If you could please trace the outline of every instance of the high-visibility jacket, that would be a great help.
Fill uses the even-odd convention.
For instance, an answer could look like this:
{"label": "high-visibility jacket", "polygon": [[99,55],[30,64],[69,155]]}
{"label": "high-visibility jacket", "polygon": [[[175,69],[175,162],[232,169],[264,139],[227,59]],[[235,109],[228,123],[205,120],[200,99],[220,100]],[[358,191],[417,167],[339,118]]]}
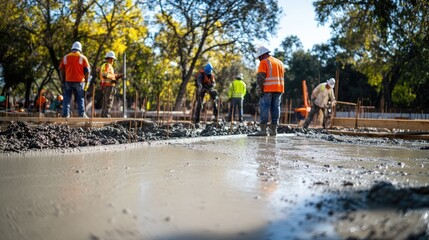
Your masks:
{"label": "high-visibility jacket", "polygon": [[202,68],[197,74],[197,80],[196,78],[197,83],[197,87],[200,83],[203,87],[207,86],[211,86],[212,88],[215,84],[215,78],[213,73],[209,75],[206,74]]}
{"label": "high-visibility jacket", "polygon": [[43,106],[46,102],[46,97],[44,95],[40,95],[36,101],[36,107]]}
{"label": "high-visibility jacket", "polygon": [[68,82],[84,82],[85,80],[85,73],[89,73],[90,66],[86,57],[78,51],[73,51],[63,57],[60,64],[60,69],[64,70],[65,72],[65,81]]}
{"label": "high-visibility jacket", "polygon": [[320,107],[323,108],[327,107],[328,102],[329,100],[334,101],[335,99],[333,88],[329,88],[329,90],[326,86],[327,84],[326,82],[324,83],[320,83],[313,91],[311,97],[315,104]]}
{"label": "high-visibility jacket", "polygon": [[263,85],[263,92],[274,92],[283,93],[284,91],[284,74],[285,72],[283,63],[279,60],[271,56],[269,56],[269,57],[262,60],[259,65],[258,69],[258,73],[264,73],[266,77],[265,78]]}
{"label": "high-visibility jacket", "polygon": [[246,86],[245,82],[239,79],[235,79],[234,81],[230,83],[228,94],[228,97],[231,98],[239,98],[243,99],[246,93]]}
{"label": "high-visibility jacket", "polygon": [[115,86],[116,84],[116,76],[114,72],[114,68],[113,68],[112,64],[106,62],[101,66],[100,71],[101,86],[109,87],[111,86]]}

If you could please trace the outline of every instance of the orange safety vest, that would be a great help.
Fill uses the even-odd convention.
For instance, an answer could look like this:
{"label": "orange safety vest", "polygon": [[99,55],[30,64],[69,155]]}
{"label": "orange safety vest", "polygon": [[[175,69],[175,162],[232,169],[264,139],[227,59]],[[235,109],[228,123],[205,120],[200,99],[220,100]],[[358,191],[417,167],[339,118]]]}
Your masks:
{"label": "orange safety vest", "polygon": [[109,63],[105,63],[101,66],[100,71],[101,86],[106,87],[115,86],[116,84],[116,77],[114,73],[114,69],[112,65]]}
{"label": "orange safety vest", "polygon": [[199,74],[202,74],[203,76],[203,80],[201,84],[204,86],[205,85],[213,85],[215,82],[215,78],[213,72],[210,77],[205,73],[203,69],[201,69],[200,71],[199,69]]}
{"label": "orange safety vest", "polygon": [[88,72],[90,68],[90,66],[86,57],[79,52],[75,51],[70,53],[63,57],[63,58],[60,64],[60,68],[64,70],[66,79],[64,80],[67,82],[85,82],[85,68]]}
{"label": "orange safety vest", "polygon": [[283,63],[279,60],[271,56],[267,58],[262,60],[259,65],[258,70],[258,72],[266,73],[266,77],[263,86],[263,92],[276,92],[283,93],[284,91],[284,72],[285,72]]}
{"label": "orange safety vest", "polygon": [[36,101],[36,105],[37,107],[39,106],[43,106],[46,102],[46,97],[42,95],[40,95]]}

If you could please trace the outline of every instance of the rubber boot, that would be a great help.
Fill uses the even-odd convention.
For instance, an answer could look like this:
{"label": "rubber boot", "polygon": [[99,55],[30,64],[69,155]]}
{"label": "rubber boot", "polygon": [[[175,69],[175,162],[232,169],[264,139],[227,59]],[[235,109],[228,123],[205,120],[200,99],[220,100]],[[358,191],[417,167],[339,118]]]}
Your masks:
{"label": "rubber boot", "polygon": [[267,136],[267,124],[261,124],[260,126],[261,130],[255,133],[249,134],[247,135],[250,136]]}
{"label": "rubber boot", "polygon": [[306,129],[308,128],[309,124],[306,120],[303,125],[303,128]]}
{"label": "rubber boot", "polygon": [[271,124],[270,127],[270,136],[276,136],[277,134],[277,124]]}

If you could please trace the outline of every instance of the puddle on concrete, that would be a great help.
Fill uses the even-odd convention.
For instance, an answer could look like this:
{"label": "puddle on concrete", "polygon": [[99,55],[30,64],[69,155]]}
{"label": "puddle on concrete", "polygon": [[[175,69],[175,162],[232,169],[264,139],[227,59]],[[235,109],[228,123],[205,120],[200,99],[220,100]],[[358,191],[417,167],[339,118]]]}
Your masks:
{"label": "puddle on concrete", "polygon": [[[169,145],[141,145],[135,148],[130,145],[95,147],[96,151],[68,154],[36,154],[28,156],[0,156],[0,232],[5,233],[2,239],[344,239],[352,227],[343,222],[338,222],[338,218],[344,217],[345,212],[334,205],[342,198],[368,190],[375,182],[384,181],[391,182],[399,186],[426,186],[429,179],[429,152],[401,147],[352,145],[313,140],[292,135],[280,135],[276,138],[248,138],[244,136],[219,138],[204,138],[175,142]],[[398,221],[408,221],[399,218],[393,209],[389,214]],[[363,208],[353,214],[359,215],[369,208]],[[412,220],[422,223],[427,220]],[[416,215],[422,214],[418,208]]]}

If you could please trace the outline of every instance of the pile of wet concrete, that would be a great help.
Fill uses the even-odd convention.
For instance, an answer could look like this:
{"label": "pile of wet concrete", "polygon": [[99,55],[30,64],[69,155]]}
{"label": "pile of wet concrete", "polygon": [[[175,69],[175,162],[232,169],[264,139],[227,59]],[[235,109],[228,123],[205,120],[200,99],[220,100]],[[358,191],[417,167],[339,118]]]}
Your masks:
{"label": "pile of wet concrete", "polygon": [[233,125],[221,122],[210,124],[205,124],[199,128],[195,128],[193,124],[185,123],[175,123],[167,125],[147,124],[140,126],[132,121],[127,121],[119,122],[100,128],[81,128],[83,127],[75,128],[65,125],[59,125],[46,123],[33,127],[26,122],[18,121],[9,123],[7,127],[4,131],[0,131],[0,152],[22,152],[30,150],[49,149],[58,149],[118,144],[122,144],[136,142],[155,141],[182,138],[190,138],[204,136],[220,136],[225,135],[248,134],[257,131],[257,126],[253,124],[241,124]]}
{"label": "pile of wet concrete", "polygon": [[[201,137],[215,136],[236,135],[240,134],[244,135],[253,133],[258,131],[258,125],[253,122],[234,124],[226,122],[220,122],[203,124],[197,129],[193,124],[187,123],[174,123],[166,125],[148,124],[140,125],[136,122],[130,121],[124,121],[115,123],[104,127],[98,128],[86,127],[88,128],[75,128],[65,125],[60,125],[49,123],[45,123],[34,127],[23,121],[14,121],[9,123],[6,129],[0,132],[0,153],[15,152],[19,153],[32,150],[55,149],[63,149],[92,146],[97,146],[129,143],[138,142],[147,142],[171,139]],[[327,141],[351,143],[376,144],[386,143],[387,144],[399,144],[400,140],[382,139],[354,138],[345,136],[333,135],[322,129],[309,129],[295,128],[285,125],[278,126],[278,133],[292,133],[312,138],[316,138]]]}

